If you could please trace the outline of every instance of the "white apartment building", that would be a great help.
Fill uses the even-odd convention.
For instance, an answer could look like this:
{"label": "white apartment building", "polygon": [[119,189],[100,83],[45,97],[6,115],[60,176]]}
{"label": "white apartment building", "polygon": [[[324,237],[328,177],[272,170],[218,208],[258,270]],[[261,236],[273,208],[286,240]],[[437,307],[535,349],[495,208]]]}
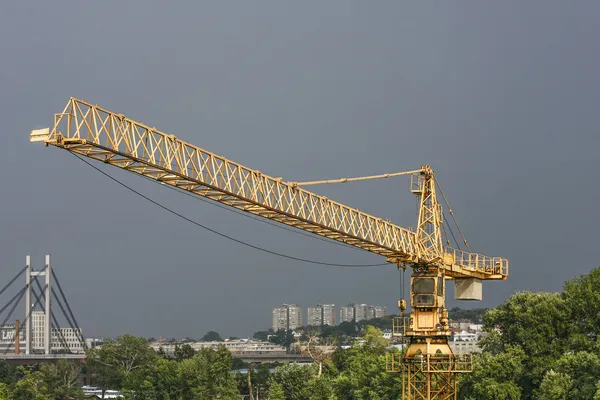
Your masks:
{"label": "white apartment building", "polygon": [[44,341],[45,335],[44,328],[45,330],[45,312],[41,311],[32,311],[30,316],[31,320],[31,344],[32,350],[43,350],[45,345]]}
{"label": "white apartment building", "polygon": [[332,326],[336,325],[336,320],[335,305],[333,304],[321,305],[323,304],[319,304],[315,306],[308,308],[307,319],[307,325],[313,326],[317,326],[328,325]]}
{"label": "white apartment building", "polygon": [[461,332],[454,333],[452,337],[452,341],[476,341],[478,340],[477,333],[465,331],[461,331]]}
{"label": "white apartment building", "polygon": [[299,305],[295,304],[282,304],[281,306],[272,309],[272,325],[274,332],[281,329],[286,330],[293,330],[303,325],[302,318],[302,311]]}
{"label": "white apartment building", "polygon": [[385,306],[380,306],[374,305],[376,306],[370,306],[369,309],[369,319],[377,318],[381,318],[387,315],[387,307]]}
{"label": "white apartment building", "polygon": [[354,312],[354,304],[350,304],[345,306],[340,307],[340,323],[345,322],[353,322],[355,317]]}
{"label": "white apartment building", "polygon": [[340,322],[351,322],[353,321],[358,322],[363,320],[367,320],[375,318],[380,318],[384,317],[387,313],[387,307],[383,306],[363,304],[349,304],[340,308]]}
{"label": "white apartment building", "polygon": [[354,317],[356,322],[358,322],[364,320],[370,319],[369,306],[370,305],[364,304],[359,304],[354,306]]}
{"label": "white apartment building", "polygon": [[307,325],[312,326],[321,326],[323,323],[322,313],[322,309],[318,306],[314,307],[308,307],[307,312]]}
{"label": "white apartment building", "polygon": [[323,315],[323,325],[335,326],[337,321],[336,320],[336,315],[335,304],[328,304],[326,305],[322,305]]}
{"label": "white apartment building", "polygon": [[449,345],[452,351],[455,355],[459,355],[477,353],[481,352],[478,341],[466,341],[459,340],[455,341],[448,341]]}
{"label": "white apartment building", "polygon": [[84,353],[85,351],[82,343],[83,337],[81,328],[76,329],[70,328],[51,328],[51,351],[65,351],[75,353]]}
{"label": "white apartment building", "polygon": [[[80,340],[83,338],[82,331],[81,329],[65,328],[51,328],[51,352],[55,352],[64,351],[76,353],[83,353],[84,349]],[[33,352],[40,352],[44,350],[45,332],[45,311],[33,311],[31,314],[31,347]]]}

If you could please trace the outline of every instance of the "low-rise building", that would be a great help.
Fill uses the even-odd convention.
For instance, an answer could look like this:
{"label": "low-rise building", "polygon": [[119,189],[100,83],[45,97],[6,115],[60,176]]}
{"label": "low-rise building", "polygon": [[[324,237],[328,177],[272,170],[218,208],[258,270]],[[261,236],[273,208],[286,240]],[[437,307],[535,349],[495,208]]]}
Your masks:
{"label": "low-rise building", "polygon": [[477,341],[477,334],[472,332],[470,332],[463,330],[463,331],[456,333],[452,336],[452,341]]}
{"label": "low-rise building", "polygon": [[480,353],[481,351],[478,341],[464,341],[460,340],[458,341],[450,341],[449,344],[452,351],[456,355],[460,355],[476,353]]}
{"label": "low-rise building", "polygon": [[[233,354],[246,354],[250,353],[255,354],[260,354],[281,355],[286,353],[286,348],[269,342],[246,339],[236,339],[220,342],[215,341],[205,342],[193,342],[185,343],[193,347],[191,348],[197,351],[208,348],[215,349],[221,345],[228,349]],[[173,355],[176,347],[179,343],[170,343],[154,342],[149,345],[157,352],[160,348],[168,355]]]}

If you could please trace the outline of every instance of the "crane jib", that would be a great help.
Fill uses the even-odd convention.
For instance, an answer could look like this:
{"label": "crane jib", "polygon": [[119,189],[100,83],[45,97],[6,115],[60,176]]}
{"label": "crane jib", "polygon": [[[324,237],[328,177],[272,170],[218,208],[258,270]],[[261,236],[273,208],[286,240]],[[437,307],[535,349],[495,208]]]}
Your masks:
{"label": "crane jib", "polygon": [[89,157],[176,187],[235,208],[384,256],[391,262],[407,264],[426,264],[443,269],[450,278],[472,277],[480,279],[506,279],[508,272],[508,260],[498,257],[489,257],[442,246],[438,231],[427,228],[440,223],[435,218],[435,193],[427,192],[432,201],[425,202],[423,209],[432,208],[418,221],[424,228],[415,232],[306,190],[294,183],[271,177],[181,140],[171,134],[164,133],[154,128],[78,99],[71,98],[62,113],[55,114],[53,129],[32,130],[30,141],[39,141]]}

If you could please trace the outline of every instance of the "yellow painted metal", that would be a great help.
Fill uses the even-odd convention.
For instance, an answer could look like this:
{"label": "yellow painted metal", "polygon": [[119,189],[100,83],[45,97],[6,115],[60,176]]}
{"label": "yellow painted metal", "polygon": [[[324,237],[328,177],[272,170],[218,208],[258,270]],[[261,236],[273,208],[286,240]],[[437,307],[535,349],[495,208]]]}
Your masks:
{"label": "yellow painted metal", "polygon": [[310,181],[302,182],[289,182],[294,186],[302,186],[323,184],[342,183],[361,181],[368,180],[379,179],[383,179],[387,178],[400,176],[417,174],[423,172],[423,170],[419,170],[407,171],[368,176],[361,177],[345,178],[336,179],[328,180]]}
{"label": "yellow painted metal", "polygon": [[457,383],[459,374],[472,372],[472,358],[470,354],[457,356],[453,354],[445,338],[432,339],[428,338],[411,343],[404,353],[387,353],[386,358],[386,370],[391,373],[402,373],[402,400],[457,400]]}
{"label": "yellow painted metal", "polygon": [[[433,264],[444,269],[447,277],[476,277],[482,279],[505,279],[508,275],[508,261],[500,257],[490,257],[449,248],[441,248],[441,241],[435,238],[439,231],[430,231],[439,213],[431,183],[423,187],[425,195],[422,203],[429,207],[420,219],[417,233],[303,189],[293,184],[249,168],[179,139],[175,136],[79,99],[71,98],[62,113],[55,114],[54,125],[43,141],[47,144],[68,150],[136,173],[256,215],[342,242],[385,257],[390,263]],[[431,181],[434,172],[429,169],[422,173],[426,183]],[[37,131],[35,141],[43,140]],[[449,259],[452,263],[442,263]]]}
{"label": "yellow painted metal", "polygon": [[[504,258],[487,256],[443,246],[441,233],[442,213],[436,194],[436,182],[432,168],[427,164],[413,171],[354,178],[303,182],[286,182],[249,168],[179,139],[175,136],[79,99],[71,98],[62,113],[55,114],[53,129],[32,130],[30,139],[33,143],[38,141],[101,161],[250,213],[351,245],[382,256],[400,268],[412,265],[411,288],[411,314],[409,318],[394,320],[394,336],[408,337],[410,344],[403,359],[397,353],[388,356],[388,371],[403,373],[404,399],[456,399],[456,374],[470,371],[470,361],[453,355],[447,343],[450,334],[445,303],[445,280],[464,278],[503,280],[508,278],[508,261]],[[420,205],[416,231],[409,230],[306,190],[300,186],[387,178],[401,175],[411,175],[411,191],[418,196]],[[419,293],[413,287],[418,279],[433,279],[433,286]],[[402,312],[406,303],[402,300],[399,304]]]}

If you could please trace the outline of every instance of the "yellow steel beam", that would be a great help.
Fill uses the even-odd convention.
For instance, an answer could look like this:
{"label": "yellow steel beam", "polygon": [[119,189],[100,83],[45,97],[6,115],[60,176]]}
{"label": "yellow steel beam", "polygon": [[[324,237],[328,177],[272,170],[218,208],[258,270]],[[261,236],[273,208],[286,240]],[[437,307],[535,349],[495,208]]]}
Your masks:
{"label": "yellow steel beam", "polygon": [[391,262],[429,264],[444,269],[448,278],[473,277],[483,279],[506,279],[508,272],[508,261],[502,258],[462,252],[449,248],[443,249],[444,254],[433,254],[421,244],[414,232],[306,190],[293,183],[285,182],[239,164],[146,125],[79,99],[71,98],[62,113],[56,114],[52,131],[42,130],[31,131],[31,141],[38,141],[107,163],[253,214],[292,226],[384,256]]}

